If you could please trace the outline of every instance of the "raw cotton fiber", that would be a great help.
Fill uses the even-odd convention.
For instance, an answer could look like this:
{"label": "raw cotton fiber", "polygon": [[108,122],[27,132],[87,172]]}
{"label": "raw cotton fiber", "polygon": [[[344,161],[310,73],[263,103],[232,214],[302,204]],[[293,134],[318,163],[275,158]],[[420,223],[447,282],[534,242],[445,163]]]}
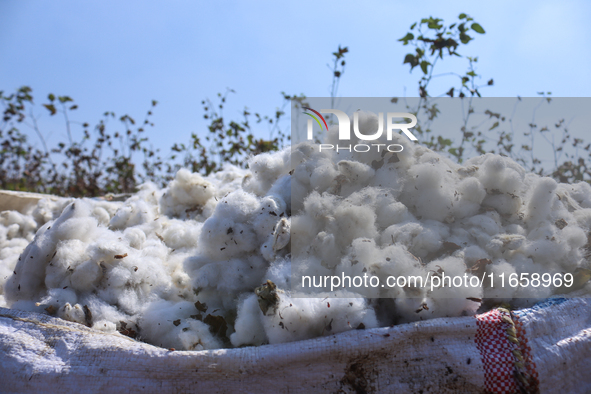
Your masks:
{"label": "raw cotton fiber", "polygon": [[[182,168],[166,189],[147,183],[123,203],[94,199],[42,200],[28,212],[0,212],[0,306],[50,314],[111,333],[115,331],[161,347],[194,350],[287,342],[342,332],[438,317],[471,315],[500,301],[519,306],[571,290],[559,285],[529,289],[507,286],[407,286],[323,289],[307,288],[291,281],[299,275],[330,276],[375,276],[384,284],[388,277],[498,276],[525,273],[574,274],[577,290],[589,288],[588,236],[591,226],[591,187],[587,183],[563,184],[528,172],[509,158],[491,154],[471,158],[461,165],[402,136],[393,136],[405,149],[400,153],[378,152],[319,151],[317,145],[305,143],[277,152],[251,157],[247,171],[230,165],[207,178]],[[373,127],[376,118],[364,114],[361,127]],[[326,139],[335,144],[334,129]]]}

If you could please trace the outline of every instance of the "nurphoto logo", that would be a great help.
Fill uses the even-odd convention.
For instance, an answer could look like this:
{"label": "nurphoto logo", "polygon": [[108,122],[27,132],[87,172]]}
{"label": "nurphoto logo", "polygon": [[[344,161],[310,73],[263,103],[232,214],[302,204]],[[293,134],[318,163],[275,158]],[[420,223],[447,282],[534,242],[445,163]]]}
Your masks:
{"label": "nurphoto logo", "polygon": [[[349,117],[345,112],[334,109],[322,109],[318,111],[308,107],[303,107],[304,110],[309,111],[303,113],[313,118],[308,120],[307,125],[307,140],[313,140],[313,119],[319,125],[321,130],[328,129],[327,123],[322,113],[329,114],[333,114],[337,117],[339,126],[339,141],[351,141],[351,122]],[[410,113],[388,112],[386,116],[386,140],[391,142],[394,131],[400,132],[401,131],[412,141],[417,141],[417,138],[409,130],[417,124],[417,119],[414,115]],[[330,144],[319,144],[319,151],[335,149],[336,151],[343,150],[359,152],[367,152],[372,149],[372,146],[377,148],[378,152],[383,148],[394,153],[403,151],[403,146],[399,144],[359,144],[342,146]],[[378,128],[376,132],[372,134],[362,134],[359,128],[359,110],[353,113],[353,131],[355,135],[359,140],[368,141],[375,141],[380,139],[384,132],[384,112],[378,112]],[[410,119],[411,123],[395,123],[393,119]]]}

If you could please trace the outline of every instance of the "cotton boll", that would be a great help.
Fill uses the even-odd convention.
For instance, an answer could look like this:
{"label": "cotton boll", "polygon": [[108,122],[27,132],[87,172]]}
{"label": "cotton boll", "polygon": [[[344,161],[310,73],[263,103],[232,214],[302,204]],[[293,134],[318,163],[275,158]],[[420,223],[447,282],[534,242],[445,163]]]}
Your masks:
{"label": "cotton boll", "polygon": [[15,223],[6,227],[6,238],[10,239],[15,238],[18,236],[19,229],[20,229],[19,225]]}
{"label": "cotton boll", "polygon": [[193,287],[198,288],[213,288],[224,293],[229,294],[252,290],[259,282],[266,269],[266,265],[263,259],[252,256],[252,257],[240,259],[231,259],[226,261],[214,262],[209,263],[192,273],[193,282]]}
{"label": "cotton boll", "polygon": [[375,170],[363,163],[352,161],[342,160],[337,163],[338,170],[343,177],[341,182],[338,186],[336,193],[343,196],[347,196],[354,192],[360,190],[363,186],[361,185],[367,184],[370,179],[375,175]]}
{"label": "cotton boll", "polygon": [[[101,198],[83,199],[91,205],[93,210],[93,215],[98,219],[94,213],[101,211],[101,216],[105,216],[103,212],[102,214],[102,210],[106,211],[109,219],[115,214],[118,209],[124,205],[124,202],[115,201],[111,201],[106,198]],[[146,191],[145,184],[139,186],[138,195],[141,195],[141,198],[145,200],[150,200],[145,194]],[[154,191],[155,189],[153,188],[150,190]]]}
{"label": "cotton boll", "polygon": [[218,260],[237,257],[256,250],[259,244],[256,234],[251,227],[245,224],[235,222],[229,218],[225,219],[219,218],[215,215],[206,220],[201,231],[198,243],[204,246],[204,251],[212,258]]}
{"label": "cotton boll", "polygon": [[56,311],[61,308],[66,304],[70,305],[74,305],[78,302],[78,298],[75,291],[69,288],[65,289],[61,288],[53,288],[48,290],[47,294],[42,298],[40,304],[45,308],[50,306]]}
{"label": "cotton boll", "polygon": [[478,175],[482,183],[486,189],[498,189],[503,178],[503,173],[506,167],[506,164],[502,157],[491,154],[487,154],[483,156],[483,161],[482,165],[478,170]]}
{"label": "cotton boll", "polygon": [[65,198],[48,197],[40,199],[32,212],[32,216],[39,226],[43,225],[48,222],[57,219],[61,214],[65,207],[69,205],[74,199],[69,198]]}
{"label": "cotton boll", "polygon": [[567,226],[561,230],[560,234],[561,238],[565,240],[568,244],[570,246],[571,250],[575,250],[581,248],[587,244],[588,240],[587,236],[584,230],[578,227],[571,226]]}
{"label": "cotton boll", "polygon": [[518,213],[522,206],[522,201],[520,197],[514,194],[491,194],[486,197],[482,204],[485,207],[494,209],[498,212],[503,215],[514,215]]}
{"label": "cotton boll", "polygon": [[256,296],[255,294],[251,294],[238,303],[237,316],[234,326],[235,332],[230,336],[230,340],[233,346],[236,347],[247,345],[258,346],[268,342],[261,320],[263,316]]}
{"label": "cotton boll", "polygon": [[197,207],[204,206],[207,201],[215,195],[215,188],[211,183],[202,178],[200,174],[191,172],[185,169],[180,169],[164,194],[160,200],[160,208],[162,213],[169,216],[186,217],[189,210]]}
{"label": "cotton boll", "polygon": [[[382,234],[380,241],[382,245],[388,245],[395,244],[402,245],[409,249],[412,247],[414,238],[423,231],[423,227],[419,223],[413,222],[408,222],[397,225],[393,225],[387,228]],[[437,247],[440,245],[438,243]]]}
{"label": "cotton boll", "polygon": [[207,177],[207,181],[211,182],[215,187],[217,197],[223,196],[233,191],[241,188],[246,177],[251,176],[250,171],[225,162],[223,168],[219,171],[212,173]]}
{"label": "cotton boll", "polygon": [[442,244],[442,240],[448,238],[450,234],[449,229],[445,224],[431,220],[425,220],[423,223],[423,229],[414,239],[410,251],[418,257],[427,257],[428,253],[433,253],[440,249]]}
{"label": "cotton boll", "polygon": [[481,304],[477,299],[481,297],[482,289],[478,288],[461,288],[459,289],[449,288],[437,289],[431,295],[433,302],[430,308],[432,311],[430,318],[462,316],[472,316],[476,314]]}
{"label": "cotton boll", "polygon": [[472,216],[478,213],[480,205],[486,196],[486,192],[480,182],[475,178],[470,177],[462,180],[457,187],[457,191],[454,192],[458,201],[454,206],[453,215],[456,218],[464,218]]}
{"label": "cotton boll", "polygon": [[260,204],[259,200],[255,195],[241,191],[237,191],[229,194],[220,201],[216,207],[213,217],[230,218],[237,222],[243,222],[249,219],[252,214],[260,208]]}
{"label": "cotton boll", "polygon": [[[158,346],[167,348],[184,349],[184,344],[180,337],[182,332],[182,328],[188,325],[187,320],[189,320],[191,315],[198,314],[193,303],[184,301],[176,303],[162,300],[158,300],[149,304],[138,322],[141,331],[141,335],[148,341]],[[173,322],[180,320],[178,326]]]}
{"label": "cotton boll", "polygon": [[136,227],[131,227],[124,230],[123,234],[130,246],[136,249],[141,249],[143,245],[146,240],[146,234],[140,229]]}
{"label": "cotton boll", "polygon": [[208,325],[200,321],[192,319],[188,319],[185,323],[186,327],[182,327],[179,336],[180,341],[182,344],[182,349],[187,350],[198,350],[217,349],[223,347],[223,342],[211,335]]}
{"label": "cotton boll", "polygon": [[323,158],[318,161],[316,166],[310,176],[310,185],[312,189],[321,193],[327,190],[335,181],[337,177],[340,173],[334,164],[329,158]]}
{"label": "cotton boll", "polygon": [[[388,283],[389,287],[379,288],[371,288],[370,290],[377,291],[380,297],[402,298],[407,297],[420,298],[426,295],[425,287],[422,286],[418,278],[426,278],[427,272],[418,258],[407,251],[402,246],[394,245],[383,249],[382,257],[375,256],[369,268],[370,273],[379,277],[382,284]],[[356,272],[355,274],[361,276],[363,273]],[[399,278],[403,278],[401,282]],[[412,277],[413,279],[406,279]]]}
{"label": "cotton boll", "polygon": [[18,237],[23,238],[27,237],[29,234],[34,232],[37,228],[37,224],[34,219],[28,216],[22,214],[16,211],[4,211],[0,213],[0,225],[10,228],[8,229],[7,238],[9,239]]}
{"label": "cotton boll", "polygon": [[397,198],[403,189],[404,183],[404,178],[397,169],[395,163],[386,162],[385,164],[380,167],[375,171],[375,175],[370,182],[370,186],[378,187],[387,190],[391,194],[392,198]]}
{"label": "cotton boll", "polygon": [[197,247],[199,237],[203,224],[195,221],[186,221],[172,220],[167,222],[163,225],[162,236],[166,245],[171,248],[176,250],[189,249]]}
{"label": "cotton boll", "polygon": [[[308,216],[320,221],[326,220],[330,218],[331,214],[334,209],[339,203],[342,200],[336,196],[332,195],[326,193],[321,195],[315,191],[311,192],[304,202],[304,208],[305,212]],[[320,225],[324,225],[326,222],[322,223],[321,221]]]}
{"label": "cotton boll", "polygon": [[[482,297],[482,289],[479,285],[473,286],[471,281],[472,275],[466,273],[466,267],[462,259],[457,257],[447,257],[447,258],[429,263],[427,267],[432,273],[440,278],[441,286],[435,288],[429,292],[429,296],[432,300],[429,311],[432,317],[447,317],[463,315],[474,315],[481,304],[471,299],[477,299]],[[440,282],[431,282],[437,284]]]}
{"label": "cotton boll", "polygon": [[489,211],[484,214],[476,215],[468,219],[464,219],[459,224],[467,229],[468,233],[474,238],[479,246],[486,247],[492,236],[496,235],[502,231],[501,221],[497,212]]}
{"label": "cotton boll", "polygon": [[472,267],[478,260],[490,258],[489,254],[483,249],[476,245],[471,245],[463,250],[464,262],[467,267]]}
{"label": "cotton boll", "polygon": [[567,190],[569,195],[583,208],[591,208],[591,185],[585,182],[578,182],[574,184],[564,185],[563,187]]}
{"label": "cotton boll", "polygon": [[515,170],[510,168],[506,168],[503,173],[502,182],[496,184],[497,188],[502,192],[508,194],[516,194],[520,193],[522,188],[523,182],[523,176]]}
{"label": "cotton boll", "polygon": [[[560,262],[565,265],[566,261],[565,258],[572,251],[568,241],[564,239],[564,234],[568,235],[570,232],[563,232],[566,228],[559,233],[556,227],[547,222],[541,222],[538,227],[531,231],[528,235],[528,241],[524,246],[524,253],[533,257],[536,262],[547,265]],[[572,234],[574,235],[573,241],[575,245],[585,242],[586,235],[581,231]],[[574,267],[578,264],[574,260],[570,265]]]}
{"label": "cotton boll", "polygon": [[303,253],[307,253],[308,249],[316,237],[320,230],[320,223],[313,217],[307,215],[305,216],[292,216],[291,221],[292,225],[290,230],[291,238],[291,248],[297,256]]}
{"label": "cotton boll", "polygon": [[449,236],[449,229],[444,224],[434,221],[426,221],[422,224],[412,222],[391,226],[384,231],[382,235],[381,241],[383,245],[396,244],[400,244],[405,245],[416,257],[425,258],[429,255],[439,250],[442,244],[442,240]]}
{"label": "cotton boll", "polygon": [[146,201],[139,199],[136,195],[126,201],[124,205],[119,208],[109,222],[109,227],[114,230],[121,229],[137,225],[154,221],[157,215],[158,207]]}
{"label": "cotton boll", "polygon": [[291,186],[291,192],[292,194],[291,199],[292,203],[291,206],[291,210],[292,216],[296,214],[303,211],[303,203],[308,195],[309,191],[309,187],[304,183],[292,177]]}
{"label": "cotton boll", "polygon": [[409,222],[415,220],[414,216],[410,213],[405,205],[399,202],[393,202],[387,205],[381,205],[376,208],[376,215],[377,219],[376,222],[380,229],[384,229],[392,225],[404,222]]}
{"label": "cotton boll", "polygon": [[118,309],[125,315],[132,316],[140,313],[143,308],[148,295],[139,288],[135,289],[128,286],[119,286],[121,287],[109,286],[111,283],[105,282],[103,286],[96,291],[96,295],[102,300],[113,305],[117,305]]}
{"label": "cotton boll", "polygon": [[278,197],[282,201],[286,203],[285,209],[288,216],[291,212],[291,200],[292,196],[291,191],[292,191],[291,184],[292,176],[288,174],[281,177],[275,182],[269,191],[269,195]]}
{"label": "cotton boll", "polygon": [[466,266],[462,259],[458,257],[451,256],[440,260],[436,260],[431,262],[426,265],[426,269],[433,272],[443,271],[446,276],[463,276],[466,271]]}
{"label": "cotton boll", "polygon": [[550,178],[540,178],[534,185],[527,207],[526,215],[525,219],[528,226],[531,229],[539,225],[540,222],[549,219],[549,215],[551,211],[551,207],[556,197],[555,191],[557,186],[557,182]]}
{"label": "cotton boll", "polygon": [[70,282],[73,288],[82,292],[87,291],[92,288],[96,286],[101,279],[103,274],[102,269],[96,262],[89,260],[78,265],[74,270],[71,276]]}
{"label": "cotton boll", "polygon": [[81,324],[85,324],[86,319],[85,318],[85,314],[83,309],[78,303],[71,307],[70,303],[66,303],[65,305],[58,310],[58,316],[63,319]]}
{"label": "cotton boll", "polygon": [[277,285],[277,287],[284,289],[289,289],[291,286],[291,277],[292,273],[291,268],[291,259],[276,259],[270,266],[264,276],[264,278],[270,280]]}
{"label": "cotton boll", "polygon": [[324,232],[320,232],[317,236],[313,241],[310,249],[316,256],[320,257],[323,266],[329,268],[333,268],[339,263],[340,259],[340,252],[341,250],[340,245],[338,245],[334,234]]}
{"label": "cotton boll", "polygon": [[128,222],[134,211],[132,205],[127,205],[120,208],[113,217],[110,221],[109,227],[113,229],[120,229],[124,228],[128,226]]}
{"label": "cotton boll", "polygon": [[256,213],[252,221],[253,227],[257,235],[259,240],[265,240],[268,236],[273,234],[278,221],[285,215],[285,203],[277,197],[272,196],[261,199],[260,203],[260,207]]}
{"label": "cotton boll", "polygon": [[94,218],[98,221],[99,225],[106,226],[109,224],[111,218],[108,212],[104,208],[100,207],[95,207],[93,210],[92,214]]}
{"label": "cotton boll", "polygon": [[57,240],[64,240],[77,239],[83,241],[88,241],[92,239],[96,233],[96,228],[98,227],[98,223],[96,219],[92,217],[77,217],[70,219],[57,228],[55,235]]}
{"label": "cotton boll", "polygon": [[276,153],[264,153],[253,157],[249,162],[249,166],[251,173],[253,176],[253,181],[249,183],[248,190],[257,195],[262,196],[266,194],[274,182],[280,177],[285,175],[291,170],[290,155],[290,147]]}
{"label": "cotton boll", "polygon": [[87,249],[87,253],[92,260],[98,262],[102,262],[106,265],[112,264],[117,260],[119,260],[118,256],[124,256],[133,253],[133,249],[130,249],[127,243],[123,241],[123,238],[118,236],[120,234],[114,233],[103,233],[100,237],[90,244]]}
{"label": "cotton boll", "polygon": [[84,242],[77,239],[73,239],[65,241],[60,241],[57,246],[55,254],[46,269],[47,275],[45,279],[45,283],[48,288],[57,288],[71,285],[71,276],[77,266],[88,258],[86,251],[86,245]]}
{"label": "cotton boll", "polygon": [[92,326],[93,329],[105,332],[106,333],[114,333],[118,330],[116,324],[107,320],[98,320],[100,321],[95,321]]}
{"label": "cotton boll", "polygon": [[412,208],[411,212],[419,217],[441,221],[448,217],[451,217],[454,203],[454,191],[450,186],[455,182],[452,178],[453,174],[447,173],[441,165],[437,163],[423,163],[413,166],[408,172],[408,177],[401,195],[400,199],[407,207]]}
{"label": "cotton boll", "polygon": [[591,227],[591,210],[590,208],[587,208],[583,209],[577,210],[573,212],[573,217],[576,222],[577,225],[581,227],[586,229],[590,229]]}
{"label": "cotton boll", "polygon": [[[103,321],[111,322],[116,328],[116,325],[123,321],[129,322],[133,320],[130,316],[122,312],[120,309],[113,305],[108,304],[105,300],[99,298],[95,295],[91,295],[80,300],[79,303],[86,305],[92,313],[93,321],[96,325]],[[114,327],[108,324],[107,324],[107,330]]]}
{"label": "cotton boll", "polygon": [[105,276],[107,286],[114,287],[112,288],[119,287],[124,287],[128,282],[131,278],[131,272],[127,269],[121,265],[117,265],[107,272]]}
{"label": "cotton boll", "polygon": [[[301,340],[323,335],[330,335],[348,330],[355,329],[361,322],[368,328],[377,327],[377,322],[373,309],[369,308],[365,300],[357,298],[293,298],[282,292],[279,297],[279,301],[274,313],[268,312],[266,316],[262,317],[265,332],[271,344]],[[345,297],[347,293],[341,293]]]}
{"label": "cotton boll", "polygon": [[376,217],[372,208],[367,206],[356,206],[345,203],[339,205],[335,211],[334,216],[335,220],[330,223],[328,230],[333,233],[339,235],[336,239],[337,245],[342,249],[351,244],[352,241],[357,238],[373,238],[377,236],[377,230],[375,224]]}
{"label": "cotton boll", "polygon": [[515,234],[498,234],[492,237],[486,246],[486,250],[492,255],[496,257],[500,257],[505,251],[514,250],[521,248],[524,244],[526,239],[523,235]]}

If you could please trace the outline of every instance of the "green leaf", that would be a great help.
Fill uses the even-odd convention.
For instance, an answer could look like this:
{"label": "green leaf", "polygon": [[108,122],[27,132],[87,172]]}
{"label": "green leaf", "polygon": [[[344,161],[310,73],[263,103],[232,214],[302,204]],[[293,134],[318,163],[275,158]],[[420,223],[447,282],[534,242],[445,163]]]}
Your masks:
{"label": "green leaf", "polygon": [[471,28],[475,31],[480,34],[485,34],[485,30],[477,23],[473,23],[471,26]]}
{"label": "green leaf", "polygon": [[43,105],[46,109],[50,111],[50,115],[55,115],[57,111],[56,110],[55,106],[52,104],[43,104]]}
{"label": "green leaf", "polygon": [[432,64],[424,59],[420,64],[421,69],[425,75],[426,74],[428,73],[428,66]]}
{"label": "green leaf", "polygon": [[459,15],[459,19],[463,19],[467,17],[468,16],[464,13],[462,13]]}
{"label": "green leaf", "polygon": [[442,20],[438,18],[429,18],[428,23],[428,28],[431,29],[437,30],[443,27],[439,22]]}
{"label": "green leaf", "polygon": [[411,70],[419,64],[418,60],[415,56],[411,54],[407,54],[403,63],[404,64],[409,63],[411,67]]}
{"label": "green leaf", "polygon": [[464,33],[460,33],[460,40],[463,44],[467,44],[472,38],[468,35]]}
{"label": "green leaf", "polygon": [[412,24],[410,28],[411,30],[415,29],[413,28],[416,27],[417,23],[416,22]]}
{"label": "green leaf", "polygon": [[497,122],[499,121],[495,122],[491,128],[488,130],[490,131],[494,129],[499,126],[499,122]]}
{"label": "green leaf", "polygon": [[409,41],[414,39],[414,35],[413,34],[409,32],[405,36],[398,40],[403,42],[403,45],[407,45]]}
{"label": "green leaf", "polygon": [[48,98],[50,101],[54,101],[55,100],[55,96],[54,95],[50,93],[48,96]]}
{"label": "green leaf", "polygon": [[70,97],[66,96],[59,96],[58,99],[60,102],[61,103],[65,103],[71,101],[73,101]]}
{"label": "green leaf", "polygon": [[474,71],[469,71],[471,72],[467,72],[467,75],[474,77],[477,75]]}

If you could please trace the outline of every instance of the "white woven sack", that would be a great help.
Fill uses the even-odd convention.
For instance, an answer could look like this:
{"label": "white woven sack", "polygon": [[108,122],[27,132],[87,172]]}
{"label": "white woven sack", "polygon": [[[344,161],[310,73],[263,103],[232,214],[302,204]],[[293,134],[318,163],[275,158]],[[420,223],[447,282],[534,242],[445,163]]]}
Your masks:
{"label": "white woven sack", "polygon": [[[175,351],[158,348],[118,334],[105,334],[82,325],[39,314],[0,308],[0,392],[45,392],[208,393],[387,393],[442,393],[485,392],[508,393],[518,391],[552,393],[590,393],[591,387],[591,299],[560,299],[514,313],[497,310],[476,317],[446,318],[386,328],[360,330],[304,341],[275,345],[206,351]],[[516,330],[516,340],[511,338],[512,330]]]}

